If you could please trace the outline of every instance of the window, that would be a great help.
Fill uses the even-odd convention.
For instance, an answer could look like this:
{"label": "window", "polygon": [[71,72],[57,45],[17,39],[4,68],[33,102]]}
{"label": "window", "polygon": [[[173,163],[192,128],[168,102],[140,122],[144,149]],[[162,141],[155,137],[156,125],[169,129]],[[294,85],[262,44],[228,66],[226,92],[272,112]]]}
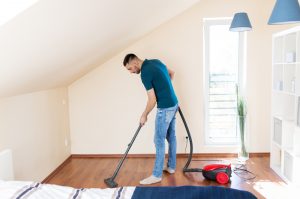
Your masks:
{"label": "window", "polygon": [[237,101],[236,86],[238,85],[241,91],[243,90],[244,86],[243,80],[245,80],[243,73],[244,58],[245,36],[246,36],[244,32],[230,32],[229,27],[232,19],[204,19],[204,64],[205,68],[204,72],[205,112],[205,126],[206,144],[237,144],[238,142],[239,134],[237,130],[237,116],[236,112],[237,106]]}

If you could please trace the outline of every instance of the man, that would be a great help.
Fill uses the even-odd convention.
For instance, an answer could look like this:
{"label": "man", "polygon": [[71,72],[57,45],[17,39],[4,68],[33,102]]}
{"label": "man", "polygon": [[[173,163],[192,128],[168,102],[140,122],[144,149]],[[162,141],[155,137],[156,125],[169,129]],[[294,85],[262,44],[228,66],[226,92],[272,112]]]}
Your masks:
{"label": "man", "polygon": [[[162,62],[156,59],[142,60],[138,58],[135,54],[127,54],[124,59],[123,64],[130,73],[141,74],[141,79],[147,92],[148,99],[146,107],[140,119],[141,126],[146,123],[148,114],[149,114],[157,103],[157,112],[155,122],[155,131],[154,140],[156,151],[155,165],[151,176],[141,181],[140,184],[153,184],[161,181],[163,170],[171,174],[175,172],[176,164],[176,143],[175,126],[176,120],[175,116],[178,108],[178,101],[173,88],[171,81],[174,77],[174,72],[166,67]],[[169,156],[167,164],[163,169],[165,153],[165,139],[167,139],[169,146],[168,152]]]}

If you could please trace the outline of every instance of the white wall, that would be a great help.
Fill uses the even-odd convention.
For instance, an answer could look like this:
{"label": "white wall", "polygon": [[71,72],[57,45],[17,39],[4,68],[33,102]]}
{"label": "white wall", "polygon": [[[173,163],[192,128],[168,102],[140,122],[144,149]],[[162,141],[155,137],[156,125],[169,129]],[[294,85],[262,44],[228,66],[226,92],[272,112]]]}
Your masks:
{"label": "white wall", "polygon": [[[15,178],[17,180],[26,180],[41,181],[46,177],[64,161],[70,154],[70,141],[68,114],[68,104],[67,88],[59,88],[57,89],[49,90],[27,94],[23,95],[0,99],[0,151],[7,148],[12,149],[12,153]],[[65,146],[65,139],[69,141],[68,146]]]}
{"label": "white wall", "polygon": [[[138,124],[139,118],[146,103],[146,94],[138,75],[130,75],[122,66],[123,56],[132,51],[142,58],[158,58],[176,71],[174,85],[182,108],[193,136],[195,152],[236,152],[236,147],[209,147],[204,144],[204,128],[203,79],[203,18],[224,17],[231,17],[235,12],[244,11],[248,13],[254,29],[248,33],[247,90],[251,152],[269,152],[270,130],[271,71],[272,33],[292,26],[268,26],[267,22],[275,2],[271,0],[230,0],[226,1],[214,0],[203,0],[184,13],[161,26],[108,61],[69,86],[70,112],[70,126],[72,142],[71,153],[76,154],[106,154],[123,153],[131,139]],[[155,111],[152,112],[146,126],[141,131],[130,153],[154,153],[153,141],[154,121]],[[185,131],[181,121],[178,116],[178,131],[177,135],[178,145],[178,152],[184,152],[185,144]]]}

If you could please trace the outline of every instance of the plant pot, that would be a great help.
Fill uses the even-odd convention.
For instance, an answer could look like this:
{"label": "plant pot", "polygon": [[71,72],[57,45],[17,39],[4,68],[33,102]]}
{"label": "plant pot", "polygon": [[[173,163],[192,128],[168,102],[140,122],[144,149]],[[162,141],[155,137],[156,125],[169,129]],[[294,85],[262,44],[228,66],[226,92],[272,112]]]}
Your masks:
{"label": "plant pot", "polygon": [[238,160],[242,162],[244,162],[249,159],[248,146],[247,142],[248,140],[248,134],[246,126],[247,128],[246,116],[238,116],[238,130],[240,137],[240,142],[238,156]]}

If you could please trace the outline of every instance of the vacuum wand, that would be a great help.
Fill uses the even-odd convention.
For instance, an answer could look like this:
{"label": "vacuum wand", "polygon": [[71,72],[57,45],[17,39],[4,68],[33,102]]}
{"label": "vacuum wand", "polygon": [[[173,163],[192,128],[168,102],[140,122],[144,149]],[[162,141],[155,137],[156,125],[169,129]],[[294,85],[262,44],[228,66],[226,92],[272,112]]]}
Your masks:
{"label": "vacuum wand", "polygon": [[115,171],[112,177],[105,179],[104,182],[109,186],[107,187],[113,188],[118,186],[118,184],[114,181],[123,163],[126,158],[129,151],[139,132],[142,126],[141,124],[140,124],[133,137],[131,141],[128,145],[128,147],[122,159],[120,160],[116,170]]}
{"label": "vacuum wand", "polygon": [[[128,147],[122,159],[120,160],[118,165],[112,177],[105,179],[104,181],[107,185],[108,187],[113,188],[118,186],[118,184],[114,181],[123,163],[126,158],[129,151],[139,132],[142,126],[141,123],[136,131],[134,136],[131,141],[128,145]],[[188,168],[190,164],[192,158],[193,150],[193,144],[191,134],[183,114],[180,108],[181,107],[178,107],[178,111],[181,117],[183,122],[189,139],[190,147],[190,151],[187,162],[186,163],[183,169],[183,172],[201,172],[202,170],[203,169],[192,168]]]}

